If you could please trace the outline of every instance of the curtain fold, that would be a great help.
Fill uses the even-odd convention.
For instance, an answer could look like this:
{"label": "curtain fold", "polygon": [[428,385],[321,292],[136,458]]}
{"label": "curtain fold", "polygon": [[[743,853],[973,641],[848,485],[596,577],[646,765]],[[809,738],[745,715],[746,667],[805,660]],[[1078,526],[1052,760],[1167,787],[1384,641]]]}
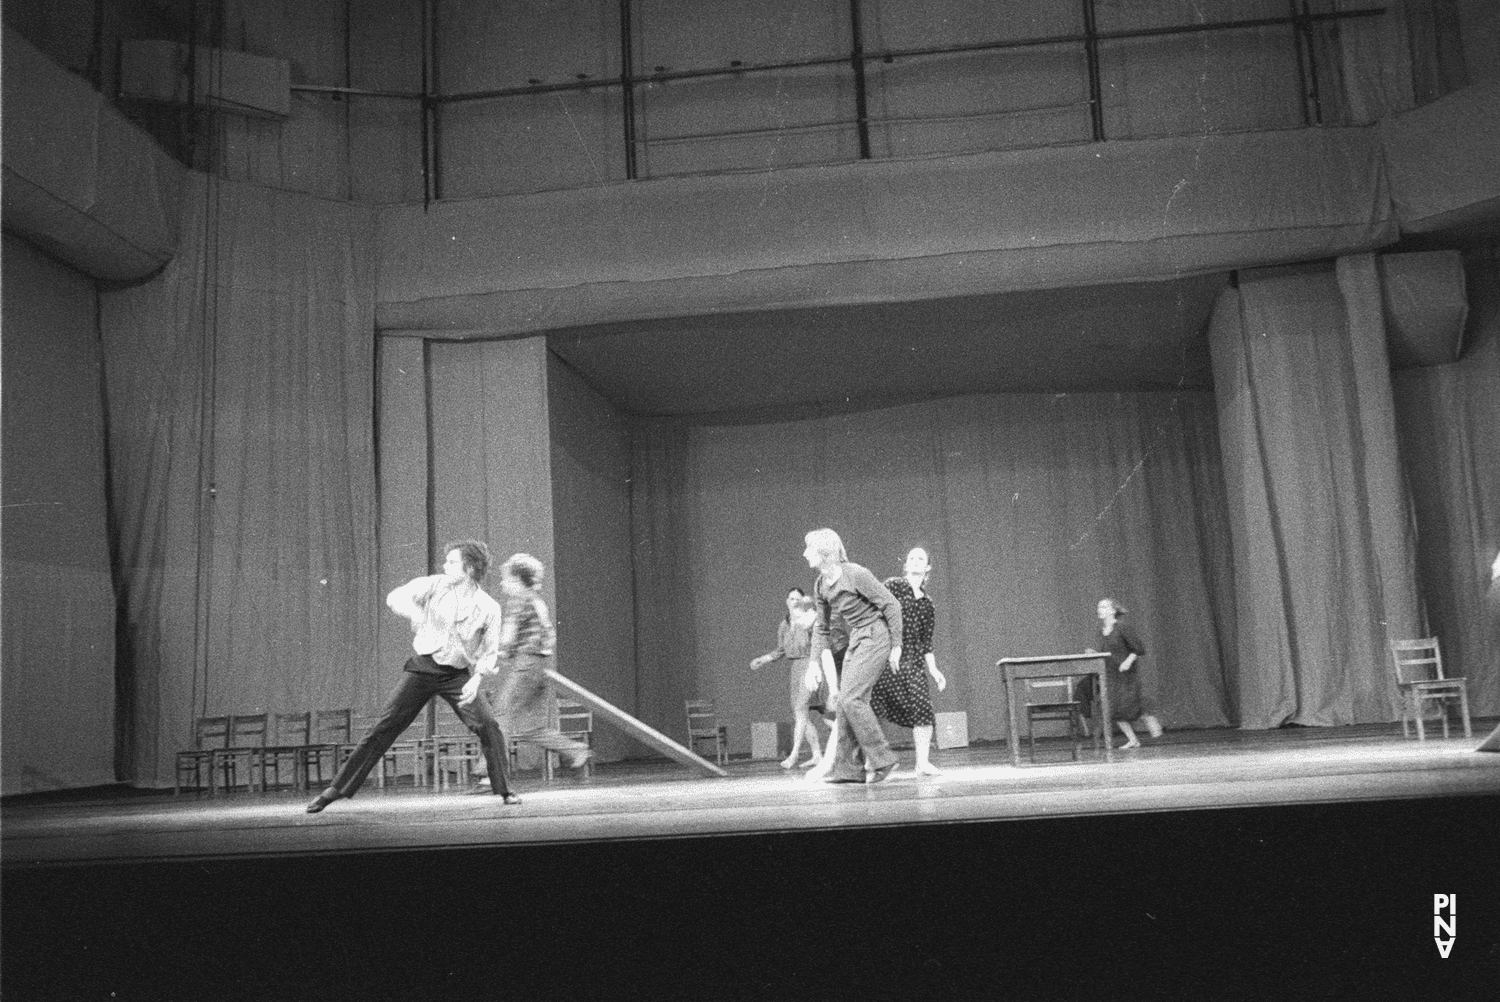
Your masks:
{"label": "curtain fold", "polygon": [[373,440],[373,216],[359,207],[194,175],[185,203],[181,252],[163,272],[145,284],[101,293],[116,572],[125,618],[118,666],[130,729],[123,740],[133,782],[146,787],[172,784],[174,751],[189,744],[193,718],[207,714],[269,712],[370,705],[378,700],[373,660],[377,582]]}
{"label": "curtain fold", "polygon": [[1241,725],[1250,728],[1361,723],[1396,719],[1396,692],[1387,654],[1387,640],[1414,634],[1418,621],[1409,521],[1397,473],[1391,394],[1373,262],[1353,260],[1328,268],[1242,274],[1239,286],[1222,293],[1211,318],[1210,331],[1236,570]]}

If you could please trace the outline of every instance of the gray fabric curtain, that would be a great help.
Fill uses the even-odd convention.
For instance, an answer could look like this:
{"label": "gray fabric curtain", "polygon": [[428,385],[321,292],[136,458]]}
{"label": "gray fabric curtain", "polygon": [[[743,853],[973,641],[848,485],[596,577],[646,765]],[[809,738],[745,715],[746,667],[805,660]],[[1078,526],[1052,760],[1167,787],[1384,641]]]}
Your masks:
{"label": "gray fabric curtain", "polygon": [[1387,640],[1415,634],[1418,624],[1411,534],[1398,473],[1391,392],[1373,263],[1366,259],[1328,268],[1242,274],[1238,288],[1223,292],[1212,315],[1210,334],[1237,579],[1242,727],[1362,723],[1396,719],[1396,690],[1387,652]]}
{"label": "gray fabric curtain", "polygon": [[852,558],[882,577],[899,573],[908,548],[922,544],[935,561],[931,587],[937,611],[935,651],[951,685],[934,699],[937,710],[967,710],[971,737],[998,738],[1005,734],[1003,696],[994,663],[1000,657],[1082,651],[1098,635],[1093,606],[1106,594],[1126,604],[1151,653],[1144,665],[1144,689],[1167,723],[1181,727],[1230,724],[1236,677],[1230,555],[1212,397],[1205,393],[1015,395],[970,397],[842,416],[769,425],[705,426],[662,420],[636,423],[631,461],[638,667],[643,718],[680,733],[683,699],[697,695],[718,698],[735,746],[747,745],[749,721],[789,719],[784,667],[751,673],[746,662],[772,646],[788,586],[811,587],[812,576],[801,556],[804,532],[825,525],[841,532]]}
{"label": "gray fabric curtain", "polygon": [[118,667],[128,729],[122,740],[137,785],[170,785],[175,751],[188,745],[195,716],[373,705],[381,698],[373,661],[377,595],[373,451],[373,291],[370,258],[373,218],[361,207],[195,176],[184,219],[181,252],[161,274],[147,283],[101,294],[100,322],[104,344],[115,566],[126,615]]}
{"label": "gray fabric curtain", "polygon": [[1452,364],[1404,371],[1395,375],[1396,400],[1400,417],[1401,448],[1414,505],[1419,537],[1420,572],[1428,627],[1442,642],[1447,671],[1467,677],[1473,714],[1500,715],[1500,582],[1491,581],[1491,565],[1500,549],[1500,269],[1492,252],[1488,257],[1473,256],[1467,276],[1470,313],[1469,344],[1461,360]]}

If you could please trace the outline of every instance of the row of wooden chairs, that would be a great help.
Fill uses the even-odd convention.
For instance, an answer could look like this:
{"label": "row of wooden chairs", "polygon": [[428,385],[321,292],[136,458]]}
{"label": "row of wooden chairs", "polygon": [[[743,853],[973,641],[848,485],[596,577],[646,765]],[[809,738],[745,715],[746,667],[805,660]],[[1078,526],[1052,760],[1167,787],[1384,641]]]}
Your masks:
{"label": "row of wooden chairs", "polygon": [[273,773],[275,786],[286,785],[283,770],[290,768],[293,788],[305,789],[315,774],[319,783],[332,774],[353,749],[354,717],[349,708],[285,713],[232,714],[200,717],[195,721],[192,747],[176,754],[174,792],[180,794],[184,784],[214,795],[222,783],[225,793],[239,785],[242,765],[245,786],[253,790],[265,790]]}
{"label": "row of wooden chairs", "polygon": [[[185,785],[215,795],[221,786],[226,793],[241,785],[254,792],[287,785],[287,770],[292,788],[302,790],[328,782],[356,747],[356,741],[377,722],[378,716],[356,716],[350,708],[282,713],[237,714],[200,717],[195,722],[192,748],[177,752],[174,792],[179,795]],[[451,713],[440,717],[430,734],[425,714],[420,716],[390,746],[373,775],[380,788],[408,773],[417,787],[432,784],[443,790],[454,783],[466,785],[482,753],[478,738]],[[587,705],[559,699],[553,726],[592,747],[593,715]],[[546,780],[552,781],[556,754],[548,752],[542,761]],[[518,742],[511,740],[508,751],[512,769],[519,765]]]}

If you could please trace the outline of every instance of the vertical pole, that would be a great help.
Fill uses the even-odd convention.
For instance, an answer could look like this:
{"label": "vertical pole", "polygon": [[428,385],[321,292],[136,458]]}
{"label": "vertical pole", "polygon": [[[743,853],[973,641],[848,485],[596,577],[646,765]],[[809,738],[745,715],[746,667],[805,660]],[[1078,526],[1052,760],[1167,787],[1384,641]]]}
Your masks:
{"label": "vertical pole", "polygon": [[421,8],[420,35],[421,65],[421,89],[422,95],[420,103],[421,131],[421,150],[424,210],[430,207],[432,196],[432,175],[430,105],[429,28],[429,12],[430,0],[423,0]]}
{"label": "vertical pole", "polygon": [[1098,142],[1105,139],[1102,99],[1095,0],[1082,0],[1082,8],[1085,32],[1085,51],[1091,121],[1091,132],[1092,140]]}
{"label": "vertical pole", "polygon": [[432,92],[429,101],[432,124],[432,138],[431,147],[433,200],[441,200],[444,196],[443,189],[441,111],[442,82],[441,77],[439,18],[440,7],[439,0],[431,0],[432,10],[430,21],[430,80]]}
{"label": "vertical pole", "polygon": [[634,180],[638,178],[636,119],[635,114],[633,68],[633,33],[631,19],[631,0],[620,0],[619,5],[622,109],[625,150],[625,171],[627,180]]}
{"label": "vertical pole", "polygon": [[860,0],[850,0],[851,45],[851,66],[853,71],[855,87],[856,115],[860,160],[871,159],[864,54],[862,38],[862,25]]}
{"label": "vertical pole", "polygon": [[1308,68],[1308,57],[1304,45],[1305,39],[1304,30],[1306,25],[1298,11],[1297,0],[1288,0],[1289,15],[1294,19],[1292,26],[1293,42],[1297,60],[1299,95],[1304,127],[1313,124],[1314,118],[1310,104],[1310,90]]}
{"label": "vertical pole", "polygon": [[1306,49],[1308,65],[1307,81],[1308,91],[1312,106],[1312,117],[1315,124],[1323,125],[1323,119],[1319,73],[1314,34],[1314,23],[1311,19],[1307,0],[1302,0],[1301,18],[1296,25],[1301,35]]}

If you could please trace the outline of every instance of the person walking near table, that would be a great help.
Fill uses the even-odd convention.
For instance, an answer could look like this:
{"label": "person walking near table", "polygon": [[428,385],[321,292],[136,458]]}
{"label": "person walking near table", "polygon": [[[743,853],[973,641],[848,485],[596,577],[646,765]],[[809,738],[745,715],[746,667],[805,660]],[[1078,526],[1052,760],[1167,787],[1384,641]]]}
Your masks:
{"label": "person walking near table", "polygon": [[919,775],[939,776],[942,771],[930,762],[930,747],[934,731],[935,717],[927,683],[929,674],[942,692],[946,686],[946,679],[936,666],[932,643],[935,626],[935,608],[925,588],[932,567],[925,549],[919,547],[911,550],[905,559],[904,576],[887,579],[884,584],[901,605],[903,630],[900,646],[900,664],[882,673],[872,692],[871,706],[877,717],[912,730],[916,756],[915,772]]}
{"label": "person walking near table", "polygon": [[812,628],[816,613],[813,603],[798,586],[788,590],[786,598],[787,614],[778,626],[776,649],[752,659],[750,666],[753,671],[779,660],[788,661],[790,702],[794,718],[791,753],[780,764],[783,769],[791,769],[796,765],[804,734],[808,740],[811,756],[803,765],[804,769],[818,764],[822,755],[817,729],[810,716],[810,708],[815,702],[820,685],[815,681],[808,686]]}
{"label": "person walking near table", "polygon": [[[511,669],[496,703],[512,740],[530,743],[569,756],[568,766],[575,770],[581,769],[593,755],[589,747],[552,727],[552,696],[544,672],[555,651],[556,634],[545,603],[539,594],[545,568],[538,559],[524,552],[512,555],[501,567],[501,590],[503,598],[503,623],[497,656],[510,662]],[[472,695],[460,701],[466,706]]]}
{"label": "person walking near table", "polygon": [[486,701],[474,701],[484,675],[495,673],[501,630],[501,606],[479,586],[489,566],[489,551],[483,542],[467,540],[448,545],[441,574],[419,577],[389,593],[387,607],[412,623],[414,656],[405,663],[403,675],[389,699],[380,720],[360,742],[328,788],[306,806],[307,813],[318,813],[335,800],[352,797],[398,737],[432,699],[439,696],[448,702],[463,723],[479,737],[492,783],[492,791],[510,805],[521,801],[508,787],[504,736]]}
{"label": "person walking near table", "polygon": [[[1131,723],[1137,719],[1143,719],[1153,739],[1161,737],[1163,730],[1156,716],[1146,711],[1140,684],[1139,659],[1148,652],[1134,631],[1121,622],[1127,610],[1112,598],[1104,598],[1097,603],[1096,612],[1101,625],[1100,653],[1107,654],[1106,669],[1109,673],[1111,717],[1127,740],[1119,748],[1125,751],[1142,747]],[[1093,694],[1091,687],[1084,701],[1091,702]],[[1104,738],[1108,741],[1108,722],[1106,720]]]}
{"label": "person walking near table", "polygon": [[[804,556],[810,567],[820,571],[814,590],[818,614],[813,630],[812,657],[822,664],[825,678],[835,679],[833,656],[830,649],[831,618],[840,616],[848,630],[849,642],[836,690],[830,692],[830,703],[836,711],[837,738],[828,781],[878,783],[887,778],[898,761],[869,703],[871,692],[883,669],[899,665],[902,624],[900,604],[868,569],[849,561],[840,537],[833,530],[824,528],[806,534]],[[855,751],[863,752],[863,768],[854,760]]]}

